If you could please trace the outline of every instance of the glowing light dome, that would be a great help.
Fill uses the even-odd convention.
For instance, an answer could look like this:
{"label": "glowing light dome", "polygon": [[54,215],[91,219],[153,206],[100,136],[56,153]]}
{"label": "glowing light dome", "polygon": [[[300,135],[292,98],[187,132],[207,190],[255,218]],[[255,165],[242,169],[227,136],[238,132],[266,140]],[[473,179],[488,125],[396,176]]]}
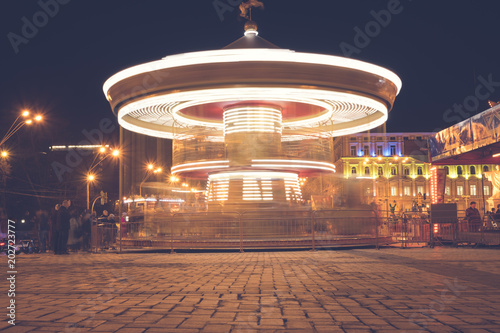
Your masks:
{"label": "glowing light dome", "polygon": [[301,200],[297,177],[336,171],[332,161],[332,137],[365,131],[383,124],[401,88],[401,80],[391,71],[369,63],[336,56],[296,52],[279,48],[258,36],[256,23],[246,25],[245,36],[223,49],[181,54],[126,69],[112,76],[104,83],[104,92],[121,126],[134,132],[173,140],[173,175],[208,179],[208,198],[212,201],[244,202],[257,200],[274,201]]}

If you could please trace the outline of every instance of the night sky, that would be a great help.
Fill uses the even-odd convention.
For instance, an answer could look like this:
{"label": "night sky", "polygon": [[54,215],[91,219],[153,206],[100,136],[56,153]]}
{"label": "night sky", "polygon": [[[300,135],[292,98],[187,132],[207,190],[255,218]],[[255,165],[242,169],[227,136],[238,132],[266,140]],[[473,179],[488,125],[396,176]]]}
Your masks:
{"label": "night sky", "polygon": [[[45,114],[47,121],[39,135],[43,144],[76,143],[83,139],[82,130],[96,129],[103,118],[115,119],[102,91],[103,82],[116,72],[131,66],[178,53],[222,48],[242,36],[244,20],[240,18],[236,0],[142,0],[108,0],[104,1],[60,0],[58,12],[51,6],[52,16],[41,14],[43,3],[54,3],[55,0],[4,0],[2,6],[0,24],[1,42],[0,111],[0,134],[4,134],[21,108],[28,108]],[[266,10],[254,10],[253,18],[258,23],[260,36],[281,47],[300,51],[342,55],[341,42],[355,46],[356,27],[363,30],[368,26],[373,28],[369,42],[357,43],[358,49],[350,57],[390,68],[402,78],[403,88],[389,116],[388,132],[431,131],[450,126],[488,108],[487,99],[500,100],[499,30],[500,0],[469,0],[447,1],[414,0],[388,1],[369,0],[319,1],[264,0]],[[24,31],[32,34],[13,48],[12,36],[23,37],[23,26],[35,21],[39,24],[38,32]],[[378,30],[373,13],[390,8],[395,12]],[[448,109],[466,102],[470,104],[461,113]],[[482,98],[474,98],[477,87]],[[487,89],[483,83],[493,81]],[[214,3],[219,5],[219,12],[214,8]]]}

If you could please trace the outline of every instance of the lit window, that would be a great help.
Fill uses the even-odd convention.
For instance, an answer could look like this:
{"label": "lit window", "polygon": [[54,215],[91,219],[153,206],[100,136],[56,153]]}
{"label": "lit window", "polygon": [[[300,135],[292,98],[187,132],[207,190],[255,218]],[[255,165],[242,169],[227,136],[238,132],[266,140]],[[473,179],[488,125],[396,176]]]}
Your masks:
{"label": "lit window", "polygon": [[450,186],[446,186],[445,189],[445,195],[450,196],[451,195],[450,192]]}
{"label": "lit window", "polygon": [[392,145],[390,147],[390,155],[392,156],[396,155],[396,146]]}
{"label": "lit window", "polygon": [[488,166],[484,166],[483,168],[483,172],[488,172],[489,171],[489,167]]}
{"label": "lit window", "polygon": [[404,168],[404,175],[407,176],[409,175],[409,168]]}
{"label": "lit window", "polygon": [[392,167],[391,170],[391,175],[397,175],[397,169],[394,167]]}
{"label": "lit window", "polygon": [[397,196],[397,187],[395,186],[391,186],[391,196]]}
{"label": "lit window", "polygon": [[353,156],[357,156],[357,151],[356,146],[352,145],[350,148],[350,155]]}
{"label": "lit window", "polygon": [[417,175],[423,175],[423,171],[422,167],[418,167],[417,170]]}
{"label": "lit window", "polygon": [[369,147],[370,146],[364,146],[364,148],[363,153],[364,151],[364,156],[370,156]]}
{"label": "lit window", "polygon": [[411,187],[409,186],[405,186],[404,189],[404,195],[407,196],[411,196]]}
{"label": "lit window", "polygon": [[458,196],[462,196],[463,194],[463,186],[461,185],[457,185],[457,194]]}
{"label": "lit window", "polygon": [[471,196],[475,196],[477,195],[476,186],[477,185],[470,185],[470,194]]}
{"label": "lit window", "polygon": [[476,173],[476,171],[475,166],[471,166],[470,169],[470,173],[471,175],[475,175]]}
{"label": "lit window", "polygon": [[378,147],[377,145],[377,156],[382,156],[383,154],[383,146],[379,145]]}
{"label": "lit window", "polygon": [[463,173],[462,168],[463,167],[459,166],[457,168],[457,173],[458,175],[462,175]]}
{"label": "lit window", "polygon": [[365,173],[364,171],[365,175],[369,175],[370,174],[370,170],[369,167],[365,167]]}
{"label": "lit window", "polygon": [[380,167],[378,169],[378,174],[379,176],[383,176],[383,169],[384,168]]}
{"label": "lit window", "polygon": [[490,196],[490,187],[488,186],[484,186],[483,191],[484,195],[486,196]]}
{"label": "lit window", "polygon": [[449,175],[449,167],[447,166],[444,167],[446,174],[447,175]]}
{"label": "lit window", "polygon": [[424,186],[420,185],[418,186],[417,187],[417,193],[419,193],[423,195],[424,193]]}
{"label": "lit window", "polygon": [[357,172],[356,167],[352,167],[351,170],[351,174],[357,174]]}

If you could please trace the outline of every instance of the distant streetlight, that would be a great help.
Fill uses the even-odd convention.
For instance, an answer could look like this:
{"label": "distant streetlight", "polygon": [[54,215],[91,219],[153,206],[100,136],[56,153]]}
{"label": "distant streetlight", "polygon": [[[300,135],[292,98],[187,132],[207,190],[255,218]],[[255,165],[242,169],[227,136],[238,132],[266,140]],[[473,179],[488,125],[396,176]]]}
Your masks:
{"label": "distant streetlight", "polygon": [[169,179],[170,179],[170,182],[175,183],[179,181],[179,178],[173,175],[171,175]]}
{"label": "distant streetlight", "polygon": [[92,174],[88,174],[87,177],[87,210],[91,209],[90,208],[90,183],[94,181],[95,180],[95,176]]}
{"label": "distant streetlight", "polygon": [[8,152],[6,151],[2,151],[0,154],[0,156],[4,158],[8,157]]}

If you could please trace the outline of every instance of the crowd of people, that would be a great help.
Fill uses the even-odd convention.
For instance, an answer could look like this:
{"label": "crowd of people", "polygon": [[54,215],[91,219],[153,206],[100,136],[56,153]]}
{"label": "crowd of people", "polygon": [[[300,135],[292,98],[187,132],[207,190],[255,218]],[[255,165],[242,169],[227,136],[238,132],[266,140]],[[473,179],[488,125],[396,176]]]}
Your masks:
{"label": "crowd of people", "polygon": [[[98,219],[95,213],[91,214],[90,210],[84,210],[80,212],[72,206],[70,200],[65,200],[60,204],[56,204],[50,213],[44,210],[37,211],[34,219],[35,227],[40,246],[40,251],[43,253],[51,250],[57,255],[63,255],[82,250],[88,252],[91,248],[91,235],[92,225],[104,224],[116,227],[114,215],[109,213],[105,210]],[[112,243],[114,235],[112,234],[105,239],[108,244]]]}

